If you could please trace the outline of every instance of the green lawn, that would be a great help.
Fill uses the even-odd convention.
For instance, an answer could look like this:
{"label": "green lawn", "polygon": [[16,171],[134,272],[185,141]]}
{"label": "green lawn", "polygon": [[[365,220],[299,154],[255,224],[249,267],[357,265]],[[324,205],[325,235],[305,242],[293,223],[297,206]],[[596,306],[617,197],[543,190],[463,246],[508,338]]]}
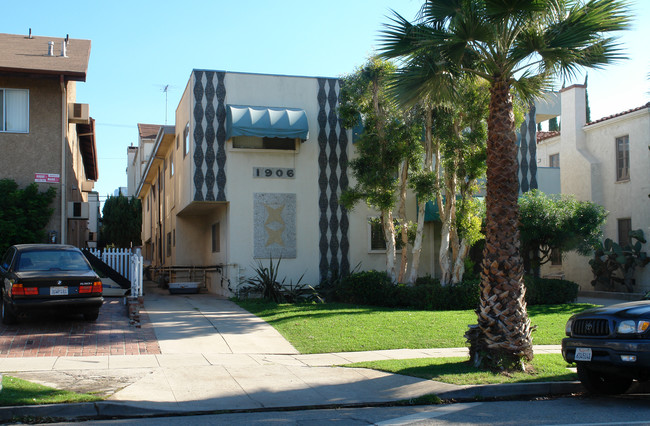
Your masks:
{"label": "green lawn", "polygon": [[83,394],[67,391],[59,390],[13,377],[4,375],[2,381],[2,390],[0,393],[0,406],[34,405],[45,404],[88,402],[99,401],[103,398],[89,394]]}
{"label": "green lawn", "polygon": [[530,371],[504,374],[489,372],[472,367],[466,358],[431,358],[400,360],[390,360],[349,364],[344,367],[360,367],[367,368],[459,385],[468,385],[558,381],[570,381],[577,380],[577,374],[567,368],[567,364],[560,354],[541,354],[535,356],[530,366]]}
{"label": "green lawn", "polygon": [[[405,310],[341,304],[276,304],[258,300],[245,300],[236,302],[245,309],[262,318],[274,327],[302,353],[321,353],[391,349],[465,347],[467,342],[463,336],[469,324],[476,324],[476,315],[472,310],[458,311],[427,311]],[[593,306],[586,304],[567,304],[563,305],[541,305],[528,307],[531,323],[538,326],[533,335],[533,344],[559,344],[564,336],[565,323],[571,315]]]}

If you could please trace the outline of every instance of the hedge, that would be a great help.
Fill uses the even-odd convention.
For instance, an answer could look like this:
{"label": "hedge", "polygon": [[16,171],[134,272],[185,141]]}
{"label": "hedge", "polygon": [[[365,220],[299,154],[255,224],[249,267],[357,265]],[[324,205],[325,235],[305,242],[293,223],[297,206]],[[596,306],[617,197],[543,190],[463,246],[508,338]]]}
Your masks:
{"label": "hedge", "polygon": [[[353,304],[389,307],[409,308],[423,310],[458,310],[475,309],[479,302],[479,280],[475,279],[448,286],[442,286],[438,279],[428,276],[418,278],[413,286],[409,286],[402,284],[393,284],[386,273],[372,270],[354,273],[341,279],[334,290],[334,297],[336,301]],[[525,281],[527,290],[526,299],[528,305],[547,304],[557,304],[573,302],[577,298],[578,285],[570,281],[550,279],[543,279],[526,276]]]}

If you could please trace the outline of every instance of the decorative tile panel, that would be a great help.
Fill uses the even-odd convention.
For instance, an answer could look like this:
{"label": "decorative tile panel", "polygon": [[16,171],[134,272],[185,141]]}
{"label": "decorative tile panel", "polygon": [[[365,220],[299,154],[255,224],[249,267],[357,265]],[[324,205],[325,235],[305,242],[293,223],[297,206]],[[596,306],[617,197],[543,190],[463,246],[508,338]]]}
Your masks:
{"label": "decorative tile panel", "polygon": [[296,258],[297,254],[296,227],[296,194],[280,193],[253,193],[254,217],[254,258]]}

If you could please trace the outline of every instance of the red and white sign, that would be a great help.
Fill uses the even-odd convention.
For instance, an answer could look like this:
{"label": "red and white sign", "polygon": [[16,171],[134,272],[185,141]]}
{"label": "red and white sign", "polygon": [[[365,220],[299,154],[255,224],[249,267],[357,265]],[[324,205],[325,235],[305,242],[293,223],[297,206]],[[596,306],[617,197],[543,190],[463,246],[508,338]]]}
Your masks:
{"label": "red and white sign", "polygon": [[35,173],[35,182],[40,183],[59,183],[60,181],[60,175],[58,174],[46,173]]}

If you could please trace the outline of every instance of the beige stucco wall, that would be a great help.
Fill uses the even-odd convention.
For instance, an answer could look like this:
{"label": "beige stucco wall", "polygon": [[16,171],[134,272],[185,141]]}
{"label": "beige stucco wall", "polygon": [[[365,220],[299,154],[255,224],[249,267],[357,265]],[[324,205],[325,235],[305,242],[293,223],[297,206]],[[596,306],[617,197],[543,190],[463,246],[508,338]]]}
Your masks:
{"label": "beige stucco wall", "polygon": [[[29,90],[29,133],[0,133],[0,178],[10,178],[15,180],[21,188],[33,182],[35,173],[54,173],[60,175],[60,183],[56,184],[38,183],[39,189],[44,192],[48,187],[53,186],[57,189],[57,195],[52,205],[54,212],[46,229],[56,231],[61,243],[61,192],[65,191],[67,201],[87,201],[87,194],[81,191],[81,183],[86,181],[75,124],[66,124],[66,158],[65,171],[62,171],[61,161],[62,137],[62,93],[59,78],[30,78],[1,76],[0,81],[0,88],[17,88]],[[82,246],[85,245],[87,234],[87,221],[67,221],[67,242]],[[76,82],[66,82],[65,86],[66,92],[66,103],[76,102]]]}
{"label": "beige stucco wall", "polygon": [[[604,206],[609,213],[608,218],[603,230],[605,237],[618,242],[617,218],[630,218],[632,222],[632,229],[642,229],[648,238],[650,234],[650,155],[648,149],[650,142],[650,112],[647,108],[587,126],[585,116],[585,86],[573,86],[562,91],[562,132],[559,138],[560,152],[562,194],[574,194],[578,199],[591,201]],[[577,282],[583,290],[594,290],[590,283],[593,278],[588,262],[589,258],[569,253],[564,256],[562,267],[547,267],[546,272],[562,272],[567,279]],[[615,138],[629,134],[630,148],[630,181],[616,182]],[[637,291],[650,291],[650,267],[646,267],[636,273]],[[650,252],[650,245],[646,244],[645,250]]]}
{"label": "beige stucco wall", "polygon": [[[310,134],[296,152],[244,149],[233,148],[232,141],[226,141],[226,202],[194,202],[194,153],[192,112],[194,79],[192,75],[176,110],[175,141],[170,150],[156,155],[168,163],[173,158],[175,173],[173,178],[165,173],[164,235],[169,232],[176,236],[170,255],[163,258],[166,266],[198,266],[223,265],[223,272],[208,274],[209,292],[230,296],[228,286],[235,288],[239,280],[253,275],[257,261],[254,257],[254,208],[254,193],[296,193],[296,215],[297,257],[282,259],[280,276],[296,282],[303,275],[303,282],[315,285],[319,283],[319,189],[317,101],[318,81],[314,78],[228,73],[225,78],[226,92],[225,104],[296,108],[304,109],[308,118]],[[360,269],[385,270],[385,254],[370,251],[368,218],[378,215],[361,202],[349,215],[350,266],[360,265]],[[151,187],[145,185],[141,194],[143,201],[143,238],[146,256],[147,241],[157,244],[158,204],[151,195]],[[420,274],[436,274],[439,239],[434,237],[434,224],[427,224],[420,266]],[[295,172],[295,179],[262,179],[253,177],[253,167],[293,168]],[[220,223],[220,250],[213,254],[211,246],[211,228],[214,223]],[[184,151],[183,135],[186,123],[190,123],[190,152],[186,155]],[[408,195],[408,216],[415,221],[416,209],[414,196]],[[150,245],[151,255],[155,266],[158,248]],[[346,156],[354,158],[355,147],[350,142]],[[158,174],[152,185],[159,186]],[[268,265],[268,259],[259,259],[263,264]],[[151,208],[146,209],[148,198]]]}

